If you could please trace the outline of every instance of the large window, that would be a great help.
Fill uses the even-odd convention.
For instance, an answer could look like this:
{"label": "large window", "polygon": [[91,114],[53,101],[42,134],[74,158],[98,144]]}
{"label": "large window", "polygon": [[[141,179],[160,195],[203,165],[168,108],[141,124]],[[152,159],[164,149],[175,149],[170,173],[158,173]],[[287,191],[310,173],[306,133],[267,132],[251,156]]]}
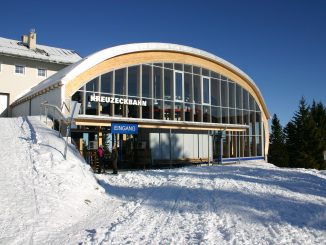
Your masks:
{"label": "large window", "polygon": [[[107,72],[88,81],[71,98],[83,104],[81,114],[117,117],[181,121],[219,124],[222,129],[227,124],[236,124],[243,125],[243,132],[239,133],[226,131],[223,135],[223,150],[225,158],[239,156],[243,157],[262,156],[264,139],[262,119],[262,113],[258,101],[255,101],[255,97],[239,84],[222,75],[202,67],[193,66],[189,64],[156,63],[152,64],[143,64],[131,66]],[[24,73],[24,67],[16,66],[17,73]]]}

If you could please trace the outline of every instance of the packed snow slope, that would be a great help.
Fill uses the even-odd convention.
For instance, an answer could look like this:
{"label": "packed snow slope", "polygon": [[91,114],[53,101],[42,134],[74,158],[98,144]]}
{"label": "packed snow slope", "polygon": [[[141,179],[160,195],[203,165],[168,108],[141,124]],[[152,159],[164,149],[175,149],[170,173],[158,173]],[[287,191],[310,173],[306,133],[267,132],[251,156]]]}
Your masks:
{"label": "packed snow slope", "polygon": [[326,173],[322,171],[298,169],[281,169],[264,162],[247,162],[225,166],[190,167],[177,169],[122,172],[117,175],[93,175],[76,151],[70,148],[67,161],[62,158],[63,140],[57,137],[55,132],[47,128],[35,118],[16,118],[12,119],[0,119],[1,126],[0,137],[0,244],[326,244]]}

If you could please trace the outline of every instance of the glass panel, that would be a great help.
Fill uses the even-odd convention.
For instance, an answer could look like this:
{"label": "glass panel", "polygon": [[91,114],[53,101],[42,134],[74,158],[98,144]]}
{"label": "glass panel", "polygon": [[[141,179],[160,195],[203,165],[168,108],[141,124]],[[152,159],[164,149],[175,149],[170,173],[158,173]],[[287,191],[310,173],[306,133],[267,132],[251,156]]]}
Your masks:
{"label": "glass panel", "polygon": [[163,101],[159,100],[156,100],[154,104],[154,119],[162,119],[163,117],[163,110],[162,112],[163,105]]}
{"label": "glass panel", "polygon": [[235,84],[232,82],[227,83],[229,84],[229,107],[231,108],[235,108]]}
{"label": "glass panel", "polygon": [[210,98],[209,83],[210,83],[209,78],[203,77],[203,103],[208,104],[210,103]]}
{"label": "glass panel", "polygon": [[183,71],[183,65],[181,64],[174,64],[174,69],[177,70]]}
{"label": "glass panel", "polygon": [[84,114],[84,109],[83,111],[84,103],[84,92],[80,91],[77,91],[74,95],[73,93],[72,100],[73,101],[78,101],[76,102],[81,103],[80,114]]}
{"label": "glass panel", "polygon": [[221,80],[227,81],[227,77],[226,77],[222,75],[221,76]]}
{"label": "glass panel", "polygon": [[254,136],[249,136],[250,140],[250,156],[257,156],[256,141],[256,137]]}
{"label": "glass panel", "polygon": [[233,158],[237,157],[237,141],[236,132],[230,132],[230,157]]}
{"label": "glass panel", "polygon": [[[114,112],[115,116],[123,117],[121,116],[123,116],[124,106],[123,104],[114,104]],[[123,97],[117,96],[114,98],[125,98]]]}
{"label": "glass panel", "polygon": [[152,110],[152,100],[148,99],[144,101],[147,101],[147,105],[146,106],[142,106],[142,118],[146,119],[150,119],[152,118],[151,114]]}
{"label": "glass panel", "polygon": [[164,99],[167,100],[172,100],[172,96],[173,80],[173,71],[168,69],[164,69]]}
{"label": "glass panel", "polygon": [[95,78],[86,84],[86,91],[97,92],[98,92],[98,78],[99,77]]}
{"label": "glass panel", "polygon": [[212,121],[214,123],[221,123],[222,121],[221,112],[221,108],[219,107],[213,107],[212,105],[211,109]]}
{"label": "glass panel", "polygon": [[210,74],[209,70],[202,68],[202,75],[205,76],[210,76]]}
{"label": "glass panel", "polygon": [[152,66],[142,65],[142,97],[147,97],[151,98],[152,96],[151,90],[152,80]]}
{"label": "glass panel", "polygon": [[237,109],[236,112],[237,120],[237,124],[243,124],[242,111],[242,110]]}
{"label": "glass panel", "polygon": [[236,124],[237,123],[236,118],[236,110],[234,109],[229,109],[229,123],[232,124]]}
{"label": "glass panel", "polygon": [[218,73],[212,72],[211,73],[211,77],[218,79],[220,79],[220,75]]}
{"label": "glass panel", "polygon": [[138,107],[140,106],[134,105],[127,105],[128,114],[128,118],[139,118],[139,113],[138,113],[140,108]]}
{"label": "glass panel", "polygon": [[244,109],[248,110],[249,108],[249,95],[247,90],[243,89],[243,109]]}
{"label": "glass panel", "polygon": [[225,81],[221,81],[221,97],[222,107],[226,107],[230,106],[228,104],[228,83]]}
{"label": "glass panel", "polygon": [[256,116],[255,131],[256,129],[255,134],[256,135],[261,135],[261,114],[260,112],[256,112]]}
{"label": "glass panel", "polygon": [[102,115],[108,115],[113,116],[112,109],[113,105],[109,103],[101,103],[100,106],[100,110],[101,108],[100,113]]}
{"label": "glass panel", "polygon": [[173,120],[172,115],[172,103],[169,101],[165,101],[164,104],[164,120]]}
{"label": "glass panel", "polygon": [[256,101],[255,100],[255,105],[256,111],[260,111],[260,109]]}
{"label": "glass panel", "polygon": [[175,103],[175,119],[173,120],[179,121],[183,121],[183,103]]}
{"label": "glass panel", "polygon": [[126,68],[124,68],[115,71],[115,94],[124,94],[125,90],[125,86],[126,72]]}
{"label": "glass panel", "polygon": [[222,157],[224,158],[228,158],[230,157],[229,153],[229,149],[230,137],[228,133],[227,135],[224,131],[223,133],[222,139],[223,143],[223,153]]}
{"label": "glass panel", "polygon": [[164,63],[164,67],[167,68],[173,69],[173,64],[171,63]]}
{"label": "glass panel", "polygon": [[154,97],[158,99],[161,99],[162,97],[162,69],[157,67],[154,67]]}
{"label": "glass panel", "polygon": [[101,77],[101,92],[104,93],[112,93],[113,76],[113,72],[108,72],[110,73],[103,74]]}
{"label": "glass panel", "polygon": [[250,127],[250,135],[253,135],[255,132],[255,125],[256,121],[255,116],[255,112],[250,111],[250,125],[249,123]]}
{"label": "glass panel", "polygon": [[211,79],[211,105],[221,106],[220,105],[220,81],[217,79]]}
{"label": "glass panel", "polygon": [[199,67],[193,66],[193,73],[196,74],[200,75],[201,74],[200,69]]}
{"label": "glass panel", "polygon": [[184,71],[187,72],[192,73],[192,66],[190,65],[184,65]]}
{"label": "glass panel", "polygon": [[242,91],[242,87],[237,84],[236,87],[236,108],[241,109],[243,109],[243,104]]}
{"label": "glass panel", "polygon": [[192,117],[192,113],[193,109],[191,108],[193,108],[193,104],[187,104],[186,102],[185,107],[185,121],[193,121]]}
{"label": "glass panel", "polygon": [[203,122],[210,122],[210,106],[203,106]]}
{"label": "glass panel", "polygon": [[245,125],[249,125],[249,120],[250,122],[249,117],[249,111],[245,110],[243,110],[243,122]]}
{"label": "glass panel", "polygon": [[138,89],[139,80],[140,74],[140,66],[133,66],[128,68],[128,95],[131,96],[139,96]]}
{"label": "glass panel", "polygon": [[250,155],[250,146],[249,137],[250,136],[246,135],[244,137],[244,155],[245,157],[249,157]]}
{"label": "glass panel", "polygon": [[87,104],[85,105],[85,109],[86,113],[84,114],[91,115],[97,115],[97,110],[98,102],[91,101],[91,96],[96,95],[94,96],[99,96],[99,94],[97,93],[88,93],[90,92],[86,93],[86,98]]}
{"label": "glass panel", "polygon": [[229,119],[228,112],[229,111],[228,108],[222,108],[222,123],[227,124],[229,123]]}
{"label": "glass panel", "polygon": [[201,81],[200,76],[195,75],[193,76],[194,82],[193,80],[194,84],[194,99],[195,103],[199,103],[199,104],[203,103],[201,101]]}
{"label": "glass panel", "polygon": [[249,94],[249,102],[250,110],[255,110],[255,101],[251,94]]}
{"label": "glass panel", "polygon": [[257,150],[256,154],[257,156],[261,156],[263,155],[262,152],[262,145],[261,136],[256,136],[256,152]]}
{"label": "glass panel", "polygon": [[197,105],[196,103],[194,113],[194,121],[197,122],[201,122],[201,118],[202,114],[201,105]]}
{"label": "glass panel", "polygon": [[184,96],[185,102],[193,102],[192,97],[192,75],[190,74],[185,73],[184,76]]}
{"label": "glass panel", "polygon": [[175,100],[183,101],[183,73],[177,72],[175,72]]}

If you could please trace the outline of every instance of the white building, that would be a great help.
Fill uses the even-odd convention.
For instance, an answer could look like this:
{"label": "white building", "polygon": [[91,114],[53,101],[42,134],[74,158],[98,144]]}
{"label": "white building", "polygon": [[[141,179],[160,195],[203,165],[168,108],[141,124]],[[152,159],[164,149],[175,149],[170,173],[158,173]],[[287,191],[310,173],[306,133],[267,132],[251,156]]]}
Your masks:
{"label": "white building", "polygon": [[23,35],[20,41],[0,37],[0,116],[6,116],[12,114],[7,109],[9,105],[22,95],[29,91],[34,86],[63,68],[81,59],[81,57],[73,50],[64,49],[36,44],[36,35],[35,31],[31,31],[28,35]]}

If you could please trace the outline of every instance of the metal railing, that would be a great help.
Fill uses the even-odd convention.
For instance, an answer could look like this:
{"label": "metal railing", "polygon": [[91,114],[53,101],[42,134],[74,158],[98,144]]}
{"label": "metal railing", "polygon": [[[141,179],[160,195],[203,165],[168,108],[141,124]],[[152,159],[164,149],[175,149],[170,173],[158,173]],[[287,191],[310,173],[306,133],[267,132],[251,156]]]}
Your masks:
{"label": "metal railing", "polygon": [[45,118],[45,123],[48,127],[48,119],[52,119],[52,129],[56,130],[55,129],[55,123],[57,122],[59,123],[58,128],[58,137],[62,137],[64,139],[63,135],[61,135],[62,125],[65,124],[66,126],[66,135],[64,152],[63,155],[65,160],[67,156],[67,150],[68,140],[70,133],[71,125],[72,121],[72,117],[70,117],[62,113],[63,108],[65,107],[67,111],[67,112],[71,113],[65,102],[64,101],[60,109],[58,106],[49,104],[48,101],[44,101],[40,106],[40,121],[42,121],[42,116],[46,117]]}

